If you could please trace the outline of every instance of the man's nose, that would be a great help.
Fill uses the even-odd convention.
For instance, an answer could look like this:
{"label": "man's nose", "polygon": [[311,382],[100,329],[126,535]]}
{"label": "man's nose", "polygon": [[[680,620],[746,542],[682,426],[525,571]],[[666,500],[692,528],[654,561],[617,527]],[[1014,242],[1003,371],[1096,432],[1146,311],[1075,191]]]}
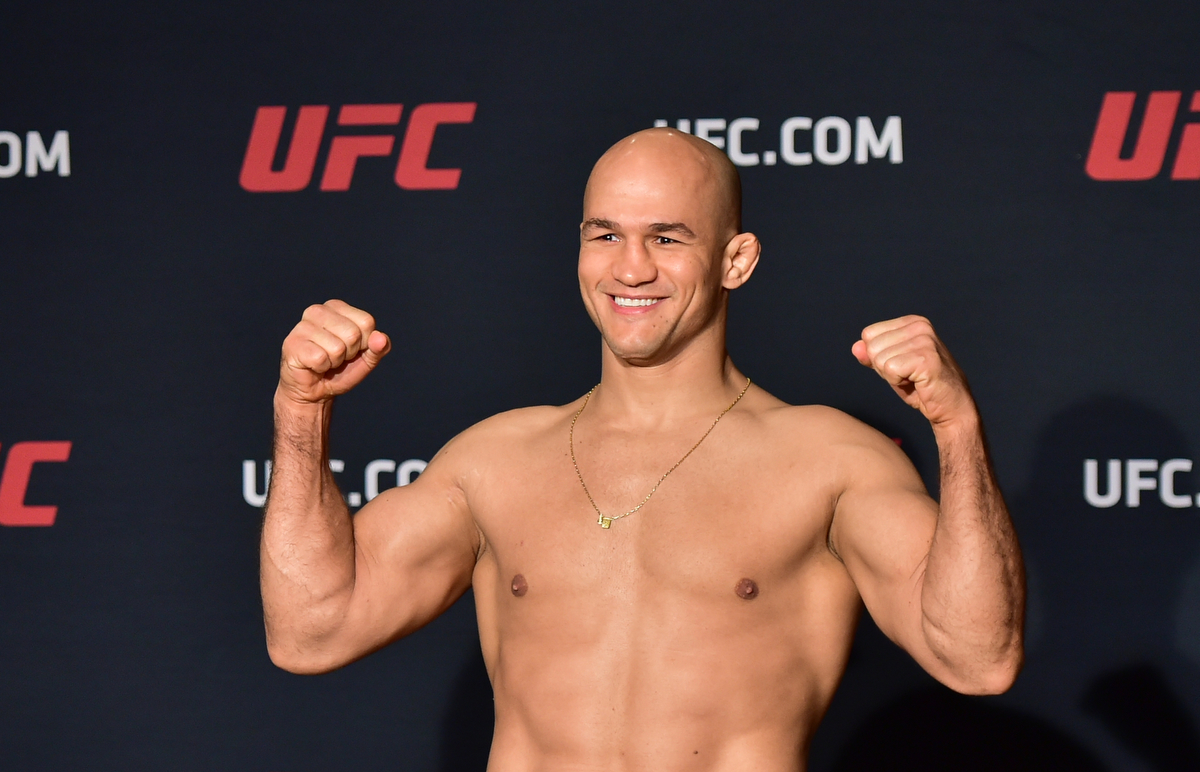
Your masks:
{"label": "man's nose", "polygon": [[616,263],[613,268],[614,278],[628,286],[636,286],[652,282],[657,278],[657,268],[651,255],[645,244],[635,240],[631,240],[626,242]]}

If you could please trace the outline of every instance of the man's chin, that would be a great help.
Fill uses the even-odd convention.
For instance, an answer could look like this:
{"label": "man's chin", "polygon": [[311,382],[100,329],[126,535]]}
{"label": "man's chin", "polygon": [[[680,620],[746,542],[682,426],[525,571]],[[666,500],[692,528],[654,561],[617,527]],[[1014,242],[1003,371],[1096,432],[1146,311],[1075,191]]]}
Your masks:
{"label": "man's chin", "polygon": [[646,341],[614,340],[606,336],[604,339],[607,347],[612,354],[619,359],[633,366],[644,366],[656,364],[666,358],[668,347],[665,340]]}

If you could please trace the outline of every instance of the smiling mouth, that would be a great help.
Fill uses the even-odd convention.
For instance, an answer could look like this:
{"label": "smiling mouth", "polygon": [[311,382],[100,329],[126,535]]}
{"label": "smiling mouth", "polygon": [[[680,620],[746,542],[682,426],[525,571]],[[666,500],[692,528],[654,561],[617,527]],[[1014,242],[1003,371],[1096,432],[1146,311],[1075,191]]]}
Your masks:
{"label": "smiling mouth", "polygon": [[612,296],[616,305],[620,307],[643,307],[655,305],[663,299],[661,298],[630,298],[618,296]]}

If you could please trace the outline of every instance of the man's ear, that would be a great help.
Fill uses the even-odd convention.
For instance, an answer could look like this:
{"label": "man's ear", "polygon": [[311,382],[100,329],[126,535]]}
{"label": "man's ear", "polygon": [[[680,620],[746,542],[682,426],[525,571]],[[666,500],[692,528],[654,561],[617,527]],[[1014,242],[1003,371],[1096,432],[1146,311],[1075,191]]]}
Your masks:
{"label": "man's ear", "polygon": [[761,251],[761,244],[755,235],[751,233],[739,233],[726,246],[722,264],[722,286],[726,289],[736,289],[746,282],[752,274],[758,262]]}

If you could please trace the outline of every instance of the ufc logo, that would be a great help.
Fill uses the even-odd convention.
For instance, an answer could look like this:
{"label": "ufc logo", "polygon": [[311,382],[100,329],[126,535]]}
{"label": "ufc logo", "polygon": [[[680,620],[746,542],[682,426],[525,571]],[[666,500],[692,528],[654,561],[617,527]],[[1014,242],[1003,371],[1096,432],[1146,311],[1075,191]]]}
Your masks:
{"label": "ufc logo", "polygon": [[[1182,95],[1180,91],[1155,91],[1149,95],[1131,156],[1122,159],[1121,151],[1129,131],[1136,96],[1135,92],[1110,92],[1105,95],[1086,164],[1086,173],[1095,180],[1150,180],[1159,174],[1165,162]],[[1172,180],[1200,180],[1200,123],[1184,124],[1171,173]],[[1200,112],[1200,90],[1191,94],[1190,112]]]}
{"label": "ufc logo", "polygon": [[[273,162],[279,149],[287,107],[259,106],[255,117],[240,176],[240,185],[249,192],[291,192],[306,189],[312,180],[330,110],[328,105],[300,106],[282,169],[274,170]],[[456,189],[459,183],[461,168],[429,169],[427,164],[438,125],[472,123],[477,103],[423,103],[410,112],[394,176],[396,185],[405,190]],[[351,134],[334,136],[330,143],[319,188],[323,191],[345,191],[349,189],[358,159],[364,157],[391,156],[397,135],[389,134]],[[341,105],[337,118],[337,127],[399,126],[403,111],[402,104]]]}
{"label": "ufc logo", "polygon": [[35,463],[43,462],[65,462],[69,458],[72,442],[23,442],[13,445],[9,451],[0,480],[0,526],[50,526],[54,524],[57,512],[57,506],[27,506],[24,501]]}

